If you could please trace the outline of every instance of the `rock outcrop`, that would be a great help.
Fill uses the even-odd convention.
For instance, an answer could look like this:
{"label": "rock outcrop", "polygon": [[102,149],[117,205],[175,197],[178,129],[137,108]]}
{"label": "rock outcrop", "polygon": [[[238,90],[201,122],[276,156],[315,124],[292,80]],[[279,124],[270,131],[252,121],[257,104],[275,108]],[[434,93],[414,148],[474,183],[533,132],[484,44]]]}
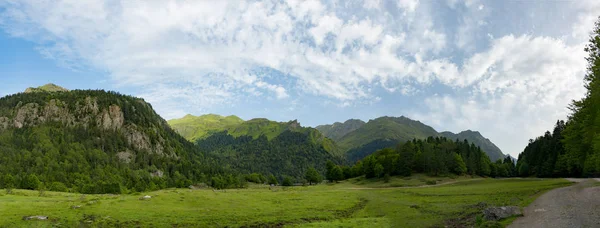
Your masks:
{"label": "rock outcrop", "polygon": [[[98,99],[93,97],[87,97],[70,106],[65,102],[58,99],[52,99],[44,103],[35,103],[37,102],[25,103],[19,102],[7,116],[0,116],[0,132],[12,128],[17,128],[32,127],[44,124],[50,122],[58,122],[70,127],[81,127],[88,128],[94,126],[104,130],[113,131],[124,135],[128,143],[137,150],[163,155],[176,158],[175,154],[171,153],[169,148],[165,148],[165,139],[160,135],[156,134],[158,139],[153,141],[149,135],[139,127],[132,123],[127,123],[122,107],[115,105],[110,105],[107,107],[101,107],[98,103]],[[133,155],[130,151],[128,154],[118,154],[120,160],[127,163],[133,159]],[[164,120],[159,123],[163,126],[153,126],[156,127],[169,127]],[[157,132],[156,128],[153,132]]]}
{"label": "rock outcrop", "polygon": [[507,206],[505,207],[493,207],[487,208],[483,211],[484,217],[487,220],[491,220],[496,221],[501,219],[508,218],[514,216],[518,216],[522,215],[520,208],[515,206]]}

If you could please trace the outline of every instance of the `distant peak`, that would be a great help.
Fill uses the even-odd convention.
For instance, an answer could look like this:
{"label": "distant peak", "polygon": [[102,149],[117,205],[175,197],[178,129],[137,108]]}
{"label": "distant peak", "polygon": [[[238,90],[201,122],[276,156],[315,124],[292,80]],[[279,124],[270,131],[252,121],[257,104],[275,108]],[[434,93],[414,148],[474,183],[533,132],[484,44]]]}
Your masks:
{"label": "distant peak", "polygon": [[26,89],[25,92],[26,93],[41,92],[68,92],[69,90],[65,88],[52,83],[51,83],[38,87],[35,88],[31,87]]}
{"label": "distant peak", "polygon": [[468,130],[466,130],[459,133],[460,134],[464,133],[469,134],[476,134],[481,135],[480,132],[476,131]]}
{"label": "distant peak", "polygon": [[359,119],[349,119],[344,122],[345,124],[350,123],[363,123],[365,122]]}

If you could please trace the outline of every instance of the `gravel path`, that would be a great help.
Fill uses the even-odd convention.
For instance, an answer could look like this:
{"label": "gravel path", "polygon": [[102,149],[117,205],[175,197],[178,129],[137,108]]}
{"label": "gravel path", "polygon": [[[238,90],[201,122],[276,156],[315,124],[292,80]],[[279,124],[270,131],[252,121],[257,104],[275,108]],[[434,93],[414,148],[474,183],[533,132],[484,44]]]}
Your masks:
{"label": "gravel path", "polygon": [[541,227],[546,228],[561,227],[600,227],[600,187],[588,187],[599,179],[569,179],[570,181],[577,182],[575,185],[557,189],[548,192],[536,199],[531,205],[524,209],[524,217],[519,218],[507,227],[514,228],[528,228]]}

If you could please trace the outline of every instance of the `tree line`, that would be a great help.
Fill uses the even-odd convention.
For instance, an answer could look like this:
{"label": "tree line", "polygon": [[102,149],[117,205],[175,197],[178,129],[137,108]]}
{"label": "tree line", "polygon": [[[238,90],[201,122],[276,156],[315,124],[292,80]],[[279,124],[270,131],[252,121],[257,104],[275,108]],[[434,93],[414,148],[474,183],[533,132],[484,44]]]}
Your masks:
{"label": "tree line", "polygon": [[398,144],[394,149],[390,148],[381,149],[350,166],[336,165],[332,162],[327,162],[326,178],[331,181],[336,181],[365,175],[366,178],[386,178],[392,176],[409,176],[415,173],[426,173],[433,176],[458,175],[472,175],[496,177],[511,177],[517,175],[516,168],[513,160],[509,157],[493,162],[491,162],[488,156],[478,147],[466,140],[460,141],[459,140],[453,141],[443,137],[430,137],[424,140],[416,139]]}

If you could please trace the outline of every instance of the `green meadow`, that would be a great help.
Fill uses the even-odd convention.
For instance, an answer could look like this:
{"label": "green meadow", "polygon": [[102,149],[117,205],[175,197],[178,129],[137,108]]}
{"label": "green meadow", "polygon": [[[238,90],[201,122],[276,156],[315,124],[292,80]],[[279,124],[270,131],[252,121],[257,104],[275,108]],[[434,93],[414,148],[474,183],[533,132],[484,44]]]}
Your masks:
{"label": "green meadow", "polygon": [[[271,187],[263,185],[252,185],[245,189],[219,191],[208,189],[171,189],[131,195],[86,195],[70,193],[46,192],[41,196],[39,191],[13,190],[9,195],[4,189],[0,193],[0,227],[204,227],[423,227],[472,226],[477,224],[476,219],[485,205],[494,206],[512,205],[526,206],[542,193],[551,189],[571,185],[568,181],[561,179],[506,179],[434,178],[423,176],[414,176],[410,178],[393,178],[388,183],[354,179],[336,184],[326,184],[304,187]],[[22,217],[36,215],[49,216],[47,221],[25,221]],[[145,195],[152,196],[150,200],[140,200]],[[507,220],[494,225],[505,225],[511,222]]]}

